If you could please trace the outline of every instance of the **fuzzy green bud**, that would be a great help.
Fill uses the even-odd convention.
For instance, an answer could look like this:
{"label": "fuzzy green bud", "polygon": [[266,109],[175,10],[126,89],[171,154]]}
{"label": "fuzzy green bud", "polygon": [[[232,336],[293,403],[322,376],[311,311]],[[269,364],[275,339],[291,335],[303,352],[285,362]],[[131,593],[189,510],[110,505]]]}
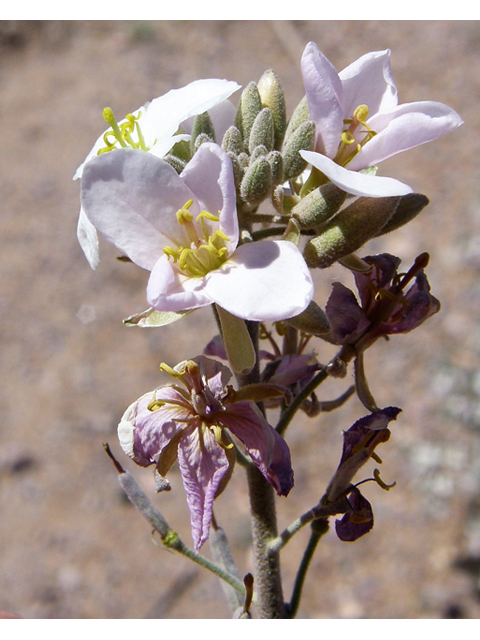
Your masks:
{"label": "fuzzy green bud", "polygon": [[401,197],[398,205],[393,215],[387,223],[377,235],[380,236],[395,230],[409,222],[414,218],[429,204],[429,200],[425,195],[414,193],[410,193]]}
{"label": "fuzzy green bud", "polygon": [[302,229],[307,229],[315,228],[328,220],[337,212],[346,199],[347,194],[331,182],[312,191],[306,196],[296,205],[292,209],[291,214],[297,221]]}
{"label": "fuzzy green bud", "polygon": [[297,128],[292,134],[284,146],[283,154],[284,168],[284,178],[287,180],[302,174],[308,163],[299,154],[299,150],[313,150],[315,141],[315,123],[312,121],[306,121]]}
{"label": "fuzzy green bud", "polygon": [[285,135],[285,144],[300,125],[310,119],[310,115],[307,100],[305,95],[297,106],[293,112],[287,127]]}
{"label": "fuzzy green bud", "polygon": [[330,330],[329,322],[325,313],[317,303],[312,300],[306,309],[300,314],[284,321],[295,328],[305,333],[315,335],[321,335],[328,334]]}
{"label": "fuzzy green bud", "polygon": [[272,181],[274,185],[282,184],[283,180],[283,157],[279,151],[272,151],[267,155],[267,159],[270,164],[272,171]]}
{"label": "fuzzy green bud", "polygon": [[251,154],[257,146],[262,145],[266,147],[268,151],[272,151],[274,144],[274,123],[272,113],[269,108],[263,108],[255,119],[251,129],[248,146]]}
{"label": "fuzzy green bud", "polygon": [[304,257],[309,267],[325,268],[331,266],[335,261],[356,251],[366,242],[377,234],[391,218],[400,200],[400,196],[382,198],[362,197],[355,200],[352,204],[341,211],[326,224],[321,234],[307,243],[304,253]]}
{"label": "fuzzy green bud", "polygon": [[274,129],[274,149],[280,149],[286,130],[286,107],[283,89],[276,73],[272,69],[268,69],[261,77],[257,85],[263,107],[269,107],[273,117]]}
{"label": "fuzzy green bud", "polygon": [[243,200],[252,205],[260,204],[270,193],[272,188],[272,174],[271,167],[265,156],[260,156],[254,163],[250,165],[245,174],[240,187],[240,194]]}
{"label": "fuzzy green bud", "polygon": [[245,88],[242,93],[236,114],[234,123],[241,133],[244,143],[244,147],[248,146],[250,134],[253,124],[257,116],[263,108],[259,92],[255,82],[250,82]]}
{"label": "fuzzy green bud", "polygon": [[186,162],[178,157],[171,154],[168,154],[162,158],[165,161],[173,167],[177,172],[179,174],[182,172],[186,165]]}
{"label": "fuzzy green bud", "polygon": [[232,125],[232,126],[228,128],[224,135],[222,142],[222,148],[225,152],[230,153],[237,155],[244,151],[242,137],[241,133],[238,128]]}
{"label": "fuzzy green bud", "polygon": [[204,112],[204,113],[197,115],[194,120],[191,132],[191,136],[190,143],[192,151],[200,146],[195,144],[197,139],[201,134],[203,141],[207,139],[210,141],[215,142],[215,134],[212,121],[208,112]]}

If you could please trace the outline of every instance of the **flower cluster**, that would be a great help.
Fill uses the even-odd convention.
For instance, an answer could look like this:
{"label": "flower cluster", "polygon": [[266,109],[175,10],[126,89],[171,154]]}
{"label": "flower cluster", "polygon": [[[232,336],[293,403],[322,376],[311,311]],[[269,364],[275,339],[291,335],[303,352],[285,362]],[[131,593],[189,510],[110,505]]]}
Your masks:
{"label": "flower cluster", "polygon": [[[293,471],[285,431],[297,408],[312,416],[340,405],[352,395],[353,388],[333,401],[319,401],[316,388],[329,375],[344,377],[350,359],[356,360],[355,391],[371,412],[345,432],[342,460],[322,502],[330,508],[346,498],[349,502],[335,528],[341,540],[355,540],[373,527],[373,511],[351,478],[390,434],[387,425],[401,410],[396,408],[378,409],[368,389],[362,365],[363,353],[381,337],[411,331],[440,309],[424,272],[429,256],[422,254],[406,274],[398,273],[400,259],[385,253],[361,258],[357,253],[367,241],[408,223],[427,205],[428,199],[397,179],[377,175],[378,164],[391,156],[442,136],[463,123],[457,112],[433,100],[400,104],[391,74],[389,50],[367,53],[339,73],[312,41],[306,46],[299,64],[306,94],[288,119],[284,94],[277,74],[271,69],[242,90],[235,107],[231,100],[240,87],[234,82],[218,79],[200,80],[165,94],[118,121],[109,107],[103,111],[108,125],[74,176],[81,180],[81,205],[78,223],[78,240],[92,268],[100,262],[98,233],[115,246],[125,258],[150,273],[146,292],[147,310],[128,319],[128,324],[160,327],[206,306],[212,306],[221,333],[199,355],[172,368],[161,366],[175,381],[143,395],[126,410],[118,429],[121,447],[139,466],[155,465],[162,489],[169,486],[164,477],[178,459],[190,512],[195,551],[209,538],[214,499],[223,492],[231,476],[236,458],[256,469],[281,497],[293,488]],[[326,305],[315,299],[313,272],[338,262],[353,273],[359,296],[337,281]],[[325,366],[312,345],[318,339],[340,346],[339,354]],[[265,416],[271,407],[281,413],[276,429]],[[237,385],[229,384],[234,371]]]}

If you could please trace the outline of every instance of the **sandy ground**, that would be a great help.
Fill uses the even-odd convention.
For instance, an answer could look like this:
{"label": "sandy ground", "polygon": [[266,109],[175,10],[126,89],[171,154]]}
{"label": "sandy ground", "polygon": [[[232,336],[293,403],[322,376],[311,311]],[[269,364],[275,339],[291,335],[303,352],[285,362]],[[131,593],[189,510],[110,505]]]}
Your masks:
{"label": "sandy ground", "polygon": [[[77,243],[78,185],[71,178],[103,127],[101,113],[106,105],[122,116],[146,101],[200,77],[229,78],[244,85],[272,66],[283,81],[290,111],[304,94],[298,65],[304,44],[313,39],[339,70],[367,51],[392,48],[393,73],[402,102],[431,99],[446,103],[461,113],[466,125],[446,137],[384,163],[381,173],[397,177],[430,197],[431,205],[412,224],[388,238],[370,243],[364,253],[386,251],[400,255],[407,267],[422,250],[431,252],[430,281],[443,306],[442,312],[414,333],[375,346],[367,356],[367,367],[378,404],[404,407],[390,442],[381,449],[383,478],[399,483],[389,494],[372,485],[364,489],[375,508],[376,525],[372,533],[353,544],[342,543],[331,532],[316,550],[299,618],[477,618],[480,612],[480,305],[480,192],[476,155],[480,129],[480,24],[475,22],[86,22],[0,23],[0,111],[3,135],[0,178],[0,316],[1,338],[0,365],[0,608],[27,618],[221,618],[230,617],[219,583],[187,561],[152,544],[149,526],[123,497],[101,443],[106,441],[188,543],[188,514],[178,471],[172,473],[173,492],[155,498],[150,470],[137,469],[122,453],[116,441],[116,424],[128,404],[159,383],[158,362],[175,363],[200,351],[213,332],[210,314],[202,311],[164,330],[128,329],[120,320],[145,308],[146,273],[115,261],[115,251],[103,242],[101,267],[91,272]],[[365,412],[354,399],[340,410],[312,421],[300,420],[289,434],[297,481],[290,499],[278,502],[281,528],[317,501],[341,455],[341,432]],[[242,575],[251,569],[248,510],[243,473],[237,470],[227,493],[218,501],[217,516],[227,531]],[[306,530],[282,554],[287,598],[307,536]],[[317,302],[324,305],[335,270],[317,273]],[[321,392],[327,400],[340,390],[333,385]]]}

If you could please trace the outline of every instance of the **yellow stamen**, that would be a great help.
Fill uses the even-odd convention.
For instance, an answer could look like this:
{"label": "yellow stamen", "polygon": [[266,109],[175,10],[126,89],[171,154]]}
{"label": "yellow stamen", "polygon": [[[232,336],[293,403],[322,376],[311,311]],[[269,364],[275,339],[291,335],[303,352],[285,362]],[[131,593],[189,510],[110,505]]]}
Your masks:
{"label": "yellow stamen", "polygon": [[190,200],[176,212],[176,217],[179,224],[184,227],[190,241],[189,247],[180,245],[176,248],[169,246],[164,247],[163,251],[167,257],[172,259],[185,274],[191,277],[203,277],[211,271],[219,268],[228,258],[228,250],[226,244],[229,240],[228,236],[219,229],[215,230],[212,235],[207,225],[207,220],[213,222],[219,222],[219,216],[203,211],[195,218],[189,210],[194,201]]}

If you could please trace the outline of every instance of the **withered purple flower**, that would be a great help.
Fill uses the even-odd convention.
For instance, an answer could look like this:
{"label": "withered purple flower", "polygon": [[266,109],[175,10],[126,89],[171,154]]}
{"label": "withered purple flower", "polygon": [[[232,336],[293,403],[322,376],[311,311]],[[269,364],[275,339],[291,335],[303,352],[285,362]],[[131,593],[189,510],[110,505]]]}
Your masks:
{"label": "withered purple flower", "polygon": [[253,462],[279,495],[286,496],[294,484],[289,450],[286,443],[268,423],[252,400],[235,401],[235,392],[227,385],[232,372],[224,365],[203,355],[179,364],[173,369],[165,365],[161,367],[181,384],[166,385],[142,396],[127,409],[118,427],[119,440],[123,450],[138,464],[145,467],[154,464],[163,478],[177,459],[179,464],[191,517],[191,524],[195,550],[199,550],[209,536],[214,499],[223,491],[232,474],[236,455],[231,433],[243,443]]}
{"label": "withered purple flower", "polygon": [[[439,311],[440,303],[430,292],[430,287],[424,269],[428,263],[428,253],[418,256],[412,268],[405,274],[398,274],[400,259],[389,254],[364,257],[364,262],[372,266],[368,272],[355,272],[354,275],[360,298],[360,305],[351,290],[340,283],[333,283],[333,290],[326,307],[326,312],[331,328],[331,337],[336,344],[346,344],[355,345],[357,353],[363,351],[380,337],[393,334],[406,333],[416,328],[432,315]],[[405,294],[404,290],[414,278],[414,283]]]}
{"label": "withered purple flower", "polygon": [[[375,453],[376,447],[390,438],[389,422],[396,419],[401,410],[396,407],[389,407],[376,411],[358,420],[343,434],[344,438],[342,456],[338,467],[325,493],[325,502],[333,503],[348,495],[349,508],[341,520],[336,522],[336,532],[340,539],[346,541],[353,541],[370,531],[373,526],[373,511],[369,502],[363,497],[358,488],[351,484],[354,477],[361,467],[372,457],[379,460]],[[383,488],[389,488],[385,484],[377,480]]]}

